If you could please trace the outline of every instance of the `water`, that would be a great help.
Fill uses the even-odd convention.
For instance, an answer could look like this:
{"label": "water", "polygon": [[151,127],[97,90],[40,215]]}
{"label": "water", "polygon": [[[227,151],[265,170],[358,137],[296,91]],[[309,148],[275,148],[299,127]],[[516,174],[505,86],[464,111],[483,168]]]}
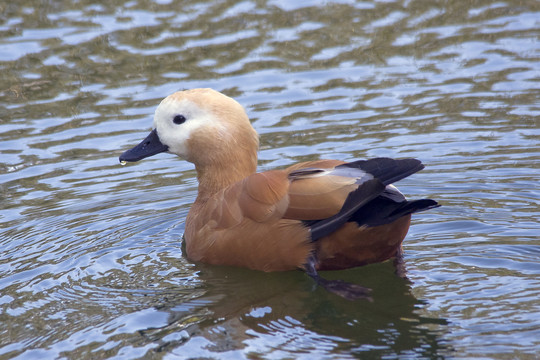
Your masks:
{"label": "water", "polygon": [[[30,1],[5,2],[0,5],[0,359],[69,358],[248,359],[449,358],[535,359],[540,351],[540,208],[540,126],[539,3],[534,1],[449,1],[438,3],[422,1],[242,1],[121,1],[105,4],[70,1]],[[236,98],[246,108],[261,138],[260,170],[318,158],[417,157],[427,165],[424,171],[400,182],[400,189],[411,198],[426,197],[437,199],[443,207],[415,216],[404,246],[409,283],[396,277],[390,263],[324,274],[373,288],[373,302],[349,302],[315,287],[303,272],[267,273],[194,264],[183,256],[181,241],[185,217],[195,197],[197,185],[192,165],[165,154],[121,167],[117,156],[147,136],[155,107],[163,97],[176,90],[209,86]]]}

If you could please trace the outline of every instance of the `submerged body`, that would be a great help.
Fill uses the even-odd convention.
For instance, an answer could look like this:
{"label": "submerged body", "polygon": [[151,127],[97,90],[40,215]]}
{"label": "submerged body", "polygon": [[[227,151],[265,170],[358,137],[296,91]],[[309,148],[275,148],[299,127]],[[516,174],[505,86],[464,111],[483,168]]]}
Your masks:
{"label": "submerged body", "polygon": [[165,151],[177,154],[195,165],[199,182],[198,195],[187,216],[184,236],[188,258],[210,264],[239,266],[264,271],[280,271],[302,268],[315,278],[316,270],[349,268],[387,260],[398,253],[409,228],[411,213],[438,206],[435,201],[427,199],[409,201],[391,184],[422,169],[423,165],[416,159],[397,160],[382,158],[347,163],[337,160],[321,160],[297,164],[285,169],[256,173],[258,138],[242,106],[232,99],[211,89],[195,89],[175,93],[165,98],[157,108],[154,119],[154,129],[146,139],[134,148],[121,155],[120,161],[135,161]]}

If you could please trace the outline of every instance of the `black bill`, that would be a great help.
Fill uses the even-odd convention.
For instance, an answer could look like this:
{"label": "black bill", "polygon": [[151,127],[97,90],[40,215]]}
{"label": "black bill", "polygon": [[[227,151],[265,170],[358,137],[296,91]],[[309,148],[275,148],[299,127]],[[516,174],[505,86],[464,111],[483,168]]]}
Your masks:
{"label": "black bill", "polygon": [[143,141],[136,146],[131,149],[124,152],[119,158],[119,162],[134,162],[154,155],[159,153],[168,151],[168,146],[162,144],[159,138],[155,129],[150,132],[150,133]]}

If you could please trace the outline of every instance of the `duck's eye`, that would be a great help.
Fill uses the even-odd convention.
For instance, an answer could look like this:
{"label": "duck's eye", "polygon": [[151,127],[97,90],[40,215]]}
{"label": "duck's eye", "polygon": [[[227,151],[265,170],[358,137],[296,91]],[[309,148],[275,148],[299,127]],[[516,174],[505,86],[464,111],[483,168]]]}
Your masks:
{"label": "duck's eye", "polygon": [[182,115],[176,115],[173,119],[173,121],[174,123],[179,125],[184,123],[186,120],[186,118]]}

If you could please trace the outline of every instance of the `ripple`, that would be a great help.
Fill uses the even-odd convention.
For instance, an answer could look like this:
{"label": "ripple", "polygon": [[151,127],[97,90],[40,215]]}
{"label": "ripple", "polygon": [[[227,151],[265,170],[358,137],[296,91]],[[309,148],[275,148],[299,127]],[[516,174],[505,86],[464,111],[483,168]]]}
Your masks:
{"label": "ripple", "polygon": [[[83,5],[76,3],[4,6],[0,27],[0,239],[0,356],[13,358],[46,357],[94,358],[191,356],[237,358],[298,358],[417,357],[534,356],[538,352],[540,317],[537,304],[540,244],[538,218],[538,75],[537,6],[520,1],[498,2],[483,5],[448,2],[434,9],[411,1],[383,2],[332,1],[202,2],[167,0],[150,3],[136,1]],[[194,264],[183,256],[181,244],[185,216],[196,195],[196,175],[192,165],[165,155],[120,168],[117,155],[142,139],[150,128],[155,105],[169,92],[191,87],[212,87],[236,98],[245,107],[261,137],[260,168],[265,170],[323,157],[356,158],[384,156],[421,158],[427,168],[398,185],[407,196],[436,198],[443,207],[416,216],[404,245],[411,285],[395,278],[389,263],[329,275],[367,284],[374,289],[374,304],[346,304],[315,288],[301,273],[267,274]]]}

